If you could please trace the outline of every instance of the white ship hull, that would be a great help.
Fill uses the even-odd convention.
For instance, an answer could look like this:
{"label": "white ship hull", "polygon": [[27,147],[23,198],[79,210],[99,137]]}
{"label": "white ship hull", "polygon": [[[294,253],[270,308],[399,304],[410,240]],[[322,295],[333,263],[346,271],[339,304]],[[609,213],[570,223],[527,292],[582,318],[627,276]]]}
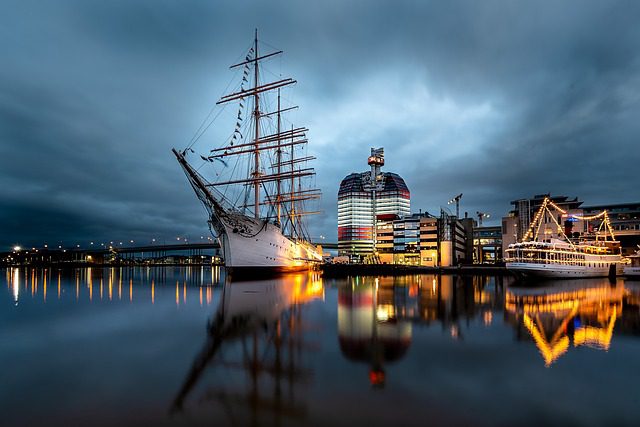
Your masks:
{"label": "white ship hull", "polygon": [[[546,196],[522,241],[508,245],[505,258],[507,269],[519,275],[549,278],[583,278],[616,276],[623,274],[623,261],[620,249],[620,243],[616,241],[606,211],[591,217],[571,214],[559,207]],[[571,220],[591,220],[602,217],[602,223],[594,235],[583,234],[579,239],[570,240],[561,227],[562,216]],[[554,211],[549,210],[549,206],[553,207]]]}
{"label": "white ship hull", "polygon": [[558,278],[574,278],[597,277],[607,277],[609,274],[609,264],[605,264],[607,267],[592,267],[581,265],[570,265],[548,264],[533,263],[513,262],[508,262],[505,267],[511,271],[527,276],[535,277]]}
{"label": "white ship hull", "polygon": [[640,267],[625,267],[624,270],[624,275],[628,277],[639,278],[640,278]]}
{"label": "white ship hull", "polygon": [[322,255],[317,248],[304,241],[293,240],[283,235],[279,227],[273,224],[237,213],[218,212],[222,214],[211,218],[213,223],[217,223],[215,229],[219,232],[225,266],[234,269],[245,269],[249,268],[279,271],[300,271],[314,269],[322,262]]}

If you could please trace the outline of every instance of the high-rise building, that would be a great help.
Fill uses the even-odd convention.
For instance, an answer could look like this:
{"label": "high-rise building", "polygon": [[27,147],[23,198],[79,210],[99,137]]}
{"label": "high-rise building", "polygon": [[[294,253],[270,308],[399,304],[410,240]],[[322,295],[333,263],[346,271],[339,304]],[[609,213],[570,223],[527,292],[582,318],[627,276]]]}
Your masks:
{"label": "high-rise building", "polygon": [[342,180],[338,194],[338,249],[340,255],[366,255],[374,252],[376,237],[376,231],[375,224],[377,216],[391,214],[401,216],[410,215],[410,192],[404,180],[398,174],[387,172],[381,172],[381,168],[384,164],[384,152],[382,148],[378,149],[372,149],[368,161],[371,171],[350,174]]}

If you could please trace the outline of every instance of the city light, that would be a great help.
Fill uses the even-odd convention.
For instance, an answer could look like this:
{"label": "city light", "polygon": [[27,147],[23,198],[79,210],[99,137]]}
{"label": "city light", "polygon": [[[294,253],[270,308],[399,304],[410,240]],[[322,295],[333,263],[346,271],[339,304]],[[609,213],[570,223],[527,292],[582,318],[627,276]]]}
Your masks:
{"label": "city light", "polygon": [[13,250],[17,252],[21,250],[22,248],[19,246],[14,246]]}

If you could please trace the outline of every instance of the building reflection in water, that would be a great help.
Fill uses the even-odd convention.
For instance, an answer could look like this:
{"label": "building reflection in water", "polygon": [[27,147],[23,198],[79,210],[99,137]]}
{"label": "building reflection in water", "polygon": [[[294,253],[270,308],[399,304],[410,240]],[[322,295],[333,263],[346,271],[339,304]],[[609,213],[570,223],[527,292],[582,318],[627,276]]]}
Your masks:
{"label": "building reflection in water", "polygon": [[412,324],[429,325],[439,324],[455,339],[462,339],[471,319],[480,315],[487,326],[493,322],[493,312],[502,310],[502,279],[493,277],[463,277],[447,275],[417,275],[396,277],[357,277],[349,279],[338,286],[338,337],[342,354],[350,360],[369,364],[369,380],[374,387],[383,387],[386,379],[385,365],[402,359],[410,348],[412,337]]}
{"label": "building reflection in water", "polygon": [[535,342],[546,366],[550,366],[571,348],[583,346],[606,351],[610,348],[614,330],[619,323],[617,333],[637,333],[638,329],[640,288],[631,284],[625,285],[622,280],[612,283],[605,279],[559,280],[540,283],[535,288],[513,287],[507,291],[505,301],[506,320],[516,328],[518,340],[528,336]]}
{"label": "building reflection in water", "polygon": [[472,333],[471,324],[479,322],[487,328],[500,318],[515,329],[517,341],[534,341],[546,366],[550,366],[572,347],[587,347],[607,351],[611,345],[613,333],[638,335],[640,331],[640,282],[626,282],[619,280],[612,285],[607,279],[587,279],[538,283],[533,287],[507,286],[512,279],[484,276],[420,275],[399,277],[354,277],[338,287],[338,330],[340,347],[344,356],[349,360],[367,363],[370,367],[370,380],[373,386],[383,386],[385,382],[385,364],[397,361],[404,357],[411,344],[413,325],[430,326],[437,325],[454,340],[463,340],[467,333]]}
{"label": "building reflection in water", "polygon": [[[268,412],[278,420],[283,417],[299,420],[306,417],[306,408],[294,391],[296,384],[310,381],[313,372],[302,364],[304,351],[313,348],[307,342],[303,342],[304,325],[302,308],[305,303],[325,296],[321,276],[317,273],[303,273],[283,276],[269,280],[236,282],[226,281],[221,294],[218,309],[208,322],[205,344],[195,358],[173,402],[172,413],[183,412],[191,395],[192,402],[216,401],[223,407],[232,424],[254,424]],[[245,385],[240,381],[224,381],[201,385],[199,392],[195,391],[205,372],[218,369],[224,372],[237,371],[247,372]]]}
{"label": "building reflection in water", "polygon": [[338,337],[341,350],[344,356],[353,361],[361,361],[370,364],[369,379],[373,386],[383,386],[385,380],[384,363],[395,361],[403,357],[411,343],[411,322],[399,318],[404,307],[395,301],[396,294],[394,286],[381,286],[380,281],[387,281],[379,278],[366,277],[354,279],[338,289]]}

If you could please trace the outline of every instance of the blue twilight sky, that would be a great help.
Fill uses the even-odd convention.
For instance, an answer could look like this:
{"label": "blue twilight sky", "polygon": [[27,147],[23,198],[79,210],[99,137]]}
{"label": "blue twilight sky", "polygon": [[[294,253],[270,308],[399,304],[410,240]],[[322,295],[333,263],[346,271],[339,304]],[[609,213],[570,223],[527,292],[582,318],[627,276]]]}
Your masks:
{"label": "blue twilight sky", "polygon": [[300,107],[294,122],[309,127],[310,151],[316,155],[317,184],[323,189],[322,216],[312,218],[311,235],[336,240],[336,200],[339,181],[350,172],[367,170],[366,159],[370,147],[386,147],[386,169],[403,175],[412,193],[412,209],[436,213],[455,194],[464,193],[461,211],[484,211],[497,219],[509,209],[509,200],[548,192],[580,197],[590,204],[639,201],[640,125],[640,2],[630,1],[343,1],[173,1],[153,0],[99,1],[3,1],[0,14],[0,250],[17,243],[30,246],[44,243],[85,244],[89,241],[171,239],[206,235],[206,218],[169,149],[184,146],[233,77],[228,68],[251,43],[253,29],[258,26],[263,41],[286,52],[280,67],[298,81],[292,97]]}

